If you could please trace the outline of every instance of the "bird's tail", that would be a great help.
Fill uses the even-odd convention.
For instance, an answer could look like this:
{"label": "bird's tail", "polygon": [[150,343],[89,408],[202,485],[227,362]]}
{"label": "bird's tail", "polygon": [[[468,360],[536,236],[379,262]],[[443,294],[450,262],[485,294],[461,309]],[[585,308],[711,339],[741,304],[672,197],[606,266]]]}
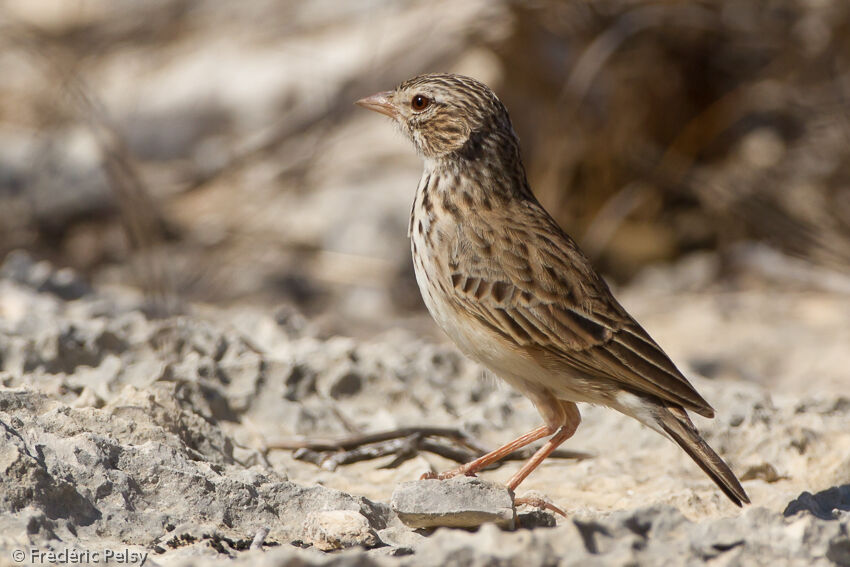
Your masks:
{"label": "bird's tail", "polygon": [[722,459],[703,439],[683,408],[670,404],[658,407],[654,414],[657,423],[665,433],[679,445],[717,485],[732,502],[739,506],[750,503],[749,498],[735,475]]}

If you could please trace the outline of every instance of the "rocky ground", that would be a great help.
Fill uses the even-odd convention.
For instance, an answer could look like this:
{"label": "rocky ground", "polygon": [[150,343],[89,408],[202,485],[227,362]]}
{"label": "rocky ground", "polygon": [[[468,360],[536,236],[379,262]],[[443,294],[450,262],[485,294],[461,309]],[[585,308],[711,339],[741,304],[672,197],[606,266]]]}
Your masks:
{"label": "rocky ground", "polygon": [[[772,276],[757,268],[733,287],[711,284],[714,266],[708,257],[691,257],[672,267],[647,272],[621,294],[625,303],[679,362],[718,412],[716,420],[698,422],[710,443],[733,464],[754,503],[741,511],[732,505],[682,452],[660,436],[607,409],[582,407],[584,422],[566,448],[589,454],[589,458],[549,460],[522,485],[519,495],[536,494],[565,509],[566,518],[521,507],[518,527],[410,529],[391,505],[396,488],[430,470],[448,468],[452,462],[429,452],[415,450],[350,464],[316,466],[275,445],[417,426],[456,427],[491,448],[538,424],[531,405],[462,358],[452,347],[393,330],[367,342],[317,335],[311,323],[289,308],[274,312],[196,307],[191,315],[151,320],[142,312],[143,298],[129,289],[92,289],[75,274],[13,252],[0,268],[0,422],[4,438],[0,451],[0,563],[16,564],[14,550],[78,550],[147,553],[145,565],[272,564],[419,565],[694,564],[710,560],[720,564],[850,565],[850,400],[846,393],[850,364],[850,303],[844,290],[770,281]],[[480,482],[465,480],[444,488],[446,504],[464,513],[476,507]],[[510,463],[481,475],[483,481],[504,481],[519,464]]]}

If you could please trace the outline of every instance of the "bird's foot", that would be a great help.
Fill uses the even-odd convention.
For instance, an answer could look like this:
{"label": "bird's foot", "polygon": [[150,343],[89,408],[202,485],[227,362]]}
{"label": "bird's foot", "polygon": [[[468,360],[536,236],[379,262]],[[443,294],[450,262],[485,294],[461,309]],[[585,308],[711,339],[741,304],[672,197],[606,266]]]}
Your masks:
{"label": "bird's foot", "polygon": [[558,514],[564,517],[568,516],[562,509],[540,497],[536,496],[525,496],[523,497],[515,498],[514,501],[515,506],[526,505],[534,507],[543,510],[548,510]]}
{"label": "bird's foot", "polygon": [[461,468],[457,468],[442,473],[438,473],[431,471],[424,473],[420,476],[420,480],[429,480],[429,479],[446,480],[461,475],[472,477],[476,477],[475,472],[465,471]]}

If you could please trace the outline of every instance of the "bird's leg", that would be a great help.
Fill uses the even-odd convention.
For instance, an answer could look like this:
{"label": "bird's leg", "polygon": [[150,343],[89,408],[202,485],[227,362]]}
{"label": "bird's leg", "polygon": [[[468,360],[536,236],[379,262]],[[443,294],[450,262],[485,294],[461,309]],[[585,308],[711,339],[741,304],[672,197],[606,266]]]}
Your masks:
{"label": "bird's leg", "polygon": [[512,491],[547,457],[559,446],[573,435],[577,429],[581,419],[577,406],[573,403],[567,402],[562,402],[561,405],[563,409],[563,424],[557,431],[509,480],[506,486]]}
{"label": "bird's leg", "polygon": [[470,462],[451,470],[440,474],[430,473],[426,473],[422,475],[421,479],[446,479],[461,475],[473,475],[477,472],[490,464],[502,459],[511,453],[531,443],[554,433],[556,428],[546,425],[542,425],[525,434],[505,445]]}
{"label": "bird's leg", "polygon": [[[558,447],[575,433],[580,422],[580,415],[574,403],[563,403],[564,415],[564,423],[550,439],[510,478],[506,486],[513,493],[518,485]],[[538,497],[522,497],[513,499],[515,506],[528,505],[553,511],[566,518],[566,514],[561,508]]]}
{"label": "bird's leg", "polygon": [[514,491],[519,484],[547,457],[559,446],[574,434],[576,427],[562,426],[551,439],[548,440],[510,479],[506,485],[510,490]]}

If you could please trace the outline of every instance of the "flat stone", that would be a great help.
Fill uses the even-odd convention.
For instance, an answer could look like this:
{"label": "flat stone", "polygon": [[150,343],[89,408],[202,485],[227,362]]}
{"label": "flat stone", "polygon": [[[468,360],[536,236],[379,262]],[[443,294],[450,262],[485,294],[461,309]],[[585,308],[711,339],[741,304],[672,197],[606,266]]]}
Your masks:
{"label": "flat stone", "polygon": [[414,529],[441,527],[474,528],[486,523],[492,523],[511,529],[515,526],[516,512],[513,503],[513,496],[507,488],[499,484],[487,482],[477,478],[461,476],[446,480],[429,479],[404,483],[398,486],[392,496],[392,508],[404,524]]}

